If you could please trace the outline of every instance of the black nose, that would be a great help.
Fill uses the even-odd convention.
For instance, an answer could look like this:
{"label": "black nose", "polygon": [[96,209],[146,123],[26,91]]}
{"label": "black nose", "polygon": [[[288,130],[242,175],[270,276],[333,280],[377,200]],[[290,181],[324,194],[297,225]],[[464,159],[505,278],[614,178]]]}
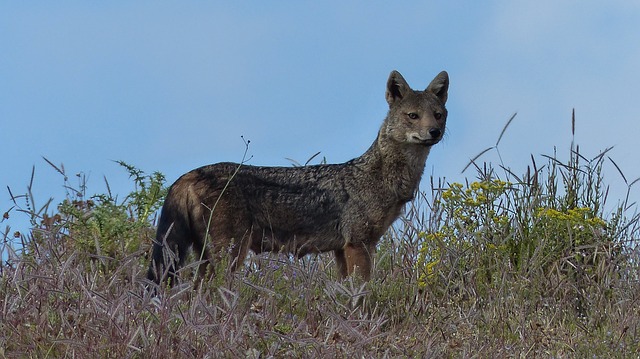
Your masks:
{"label": "black nose", "polygon": [[431,138],[439,138],[441,136],[442,132],[439,128],[433,128],[429,130],[429,134],[433,137]]}

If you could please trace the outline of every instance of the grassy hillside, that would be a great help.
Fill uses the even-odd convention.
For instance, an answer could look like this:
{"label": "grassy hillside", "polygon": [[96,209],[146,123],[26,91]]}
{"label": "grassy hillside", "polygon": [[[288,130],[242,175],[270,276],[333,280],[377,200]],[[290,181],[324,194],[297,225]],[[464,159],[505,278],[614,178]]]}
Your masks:
{"label": "grassy hillside", "polygon": [[[122,162],[134,181],[133,193],[118,203],[110,193],[88,197],[85,186],[70,189],[68,198],[45,214],[29,208],[29,197],[15,199],[32,219],[32,233],[15,234],[7,230],[0,248],[9,259],[0,269],[0,357],[158,357],[244,357],[248,358],[297,357],[633,357],[640,355],[640,294],[638,244],[640,227],[635,205],[609,198],[605,207],[607,188],[603,178],[603,164],[609,162],[607,151],[588,159],[572,143],[570,160],[560,163],[555,155],[533,158],[525,174],[512,173],[507,167],[475,162],[477,177],[467,183],[445,183],[435,178],[379,244],[374,279],[365,285],[356,279],[338,280],[331,255],[311,256],[298,261],[285,255],[253,255],[235,275],[225,275],[221,262],[215,277],[195,291],[191,285],[194,264],[182,270],[183,283],[171,288],[158,288],[158,296],[147,290],[144,278],[153,232],[153,215],[164,197],[163,176],[157,173],[148,175]],[[23,241],[24,250],[18,256],[7,244]],[[613,203],[620,203],[613,212],[604,212]]]}

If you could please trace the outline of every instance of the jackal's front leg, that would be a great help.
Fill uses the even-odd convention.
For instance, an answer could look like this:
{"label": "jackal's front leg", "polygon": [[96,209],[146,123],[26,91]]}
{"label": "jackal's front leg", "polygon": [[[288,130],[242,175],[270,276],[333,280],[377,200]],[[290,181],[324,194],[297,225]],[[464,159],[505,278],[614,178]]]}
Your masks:
{"label": "jackal's front leg", "polygon": [[[346,274],[351,276],[354,272],[365,280],[367,281],[371,278],[372,263],[372,257],[375,252],[375,245],[355,244],[347,244],[344,248],[344,256],[346,267]],[[344,271],[341,267],[341,273]],[[340,269],[340,262],[339,267]]]}

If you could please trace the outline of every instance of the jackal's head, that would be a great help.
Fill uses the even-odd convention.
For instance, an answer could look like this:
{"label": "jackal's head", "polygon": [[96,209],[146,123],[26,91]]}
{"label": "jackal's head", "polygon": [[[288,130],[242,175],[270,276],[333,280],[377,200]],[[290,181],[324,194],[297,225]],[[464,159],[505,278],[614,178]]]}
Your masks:
{"label": "jackal's head", "polygon": [[447,115],[445,105],[447,98],[449,80],[447,72],[443,71],[436,76],[424,91],[418,91],[412,90],[400,73],[396,71],[392,71],[387,82],[386,99],[390,107],[388,115],[382,129],[385,133],[387,138],[400,143],[413,144],[427,146],[431,146],[439,142],[444,134]]}

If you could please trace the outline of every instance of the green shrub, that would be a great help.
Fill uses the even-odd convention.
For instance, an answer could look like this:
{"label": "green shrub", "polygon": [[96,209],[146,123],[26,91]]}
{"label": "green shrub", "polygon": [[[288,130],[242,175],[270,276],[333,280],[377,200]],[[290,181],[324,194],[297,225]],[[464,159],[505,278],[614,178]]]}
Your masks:
{"label": "green shrub", "polygon": [[447,187],[433,192],[431,220],[417,233],[420,239],[416,266],[417,286],[437,297],[447,297],[462,290],[482,301],[490,300],[491,294],[509,287],[508,282],[525,281],[530,284],[520,292],[524,299],[531,295],[541,298],[555,297],[559,301],[570,299],[571,305],[581,315],[585,315],[586,303],[595,300],[594,292],[599,293],[599,300],[607,300],[607,291],[601,287],[616,280],[621,276],[620,265],[631,248],[624,244],[634,240],[626,229],[638,219],[622,219],[626,204],[622,202],[611,214],[605,214],[603,209],[605,200],[602,170],[605,156],[603,152],[588,162],[573,146],[570,158],[564,165],[554,157],[547,156],[548,164],[539,170],[533,161],[533,170],[520,177],[505,169],[504,180],[488,164],[478,171],[478,180],[468,184],[452,183]]}
{"label": "green shrub", "polygon": [[80,183],[77,189],[68,184],[67,177],[62,170],[54,166],[64,177],[68,195],[57,207],[55,214],[39,213],[30,210],[27,202],[27,211],[31,218],[33,228],[30,234],[23,239],[23,252],[26,257],[43,254],[42,251],[58,256],[72,255],[97,259],[102,266],[113,267],[118,262],[113,259],[119,259],[148,248],[155,231],[152,217],[161,206],[167,190],[164,186],[164,177],[159,171],[148,175],[138,169],[121,161],[119,164],[126,169],[134,184],[134,190],[120,202],[109,193],[86,196],[86,180],[79,174]]}

